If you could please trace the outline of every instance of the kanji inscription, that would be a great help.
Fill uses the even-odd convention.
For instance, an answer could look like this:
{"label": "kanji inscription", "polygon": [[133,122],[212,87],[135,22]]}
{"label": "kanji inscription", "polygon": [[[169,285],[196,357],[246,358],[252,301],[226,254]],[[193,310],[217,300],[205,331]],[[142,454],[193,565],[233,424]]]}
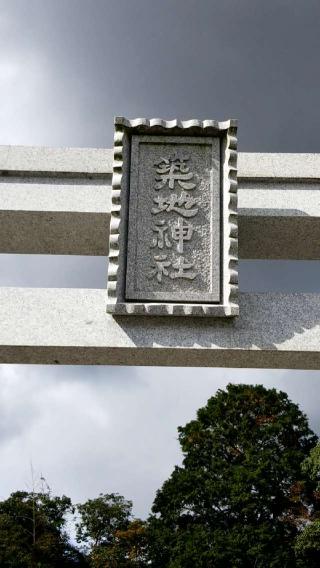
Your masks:
{"label": "kanji inscription", "polygon": [[132,139],[128,237],[128,250],[126,280],[126,300],[192,302],[208,301],[218,302],[220,298],[220,192],[220,137],[187,137],[134,135]]}
{"label": "kanji inscription", "polygon": [[194,217],[198,211],[198,207],[196,207],[197,201],[196,199],[190,196],[184,191],[179,195],[175,193],[169,196],[164,197],[162,196],[158,196],[154,197],[153,201],[157,206],[152,208],[152,213],[156,214],[160,213],[164,211],[174,211],[178,213],[184,217]]}
{"label": "kanji inscription", "polygon": [[136,316],[233,317],[239,314],[237,260],[238,256],[237,223],[237,121],[232,119],[220,122],[215,120],[174,120],[115,117],[115,124],[111,219],[110,226],[107,311],[115,316]]}
{"label": "kanji inscription", "polygon": [[189,167],[186,163],[189,159],[189,157],[180,157],[177,155],[169,158],[162,158],[159,162],[155,164],[157,166],[156,171],[158,175],[156,178],[157,182],[154,189],[158,190],[163,189],[168,183],[168,186],[171,190],[175,188],[175,182],[184,189],[192,190],[196,187],[195,183],[188,181],[193,178],[193,173],[191,172]]}

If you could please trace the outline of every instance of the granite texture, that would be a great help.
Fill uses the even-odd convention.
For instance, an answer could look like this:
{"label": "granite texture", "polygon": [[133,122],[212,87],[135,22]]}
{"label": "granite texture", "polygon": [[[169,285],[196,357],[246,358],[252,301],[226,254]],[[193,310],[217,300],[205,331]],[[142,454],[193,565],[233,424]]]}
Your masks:
{"label": "granite texture", "polygon": [[309,179],[319,179],[320,175],[320,154],[300,153],[240,153],[238,166],[239,170],[239,176],[245,179],[271,179],[286,180],[290,179],[294,180]]}
{"label": "granite texture", "polygon": [[105,312],[106,290],[2,288],[0,292],[0,363],[144,365],[235,367],[320,369],[320,294],[240,294],[240,318],[223,318],[113,317]]}
{"label": "granite texture", "polygon": [[[112,188],[112,207],[111,214],[107,312],[118,315],[131,315],[234,316],[238,314],[237,295],[237,218],[236,121],[171,121],[138,119],[130,121],[121,117],[115,119],[114,169]],[[193,209],[193,217],[188,216],[188,212]]]}
{"label": "granite texture", "polygon": [[[107,255],[111,205],[111,195],[112,149],[52,148],[20,146],[0,146],[0,253],[19,253]],[[245,259],[320,259],[320,154],[272,154],[238,153],[238,187],[239,257]]]}
{"label": "granite texture", "polygon": [[57,148],[26,146],[14,146],[0,146],[0,174],[16,172],[19,173],[25,172],[38,174],[50,172],[51,175],[65,173],[77,174],[82,176],[103,175],[112,171],[112,152],[107,149],[85,148]]}
{"label": "granite texture", "polygon": [[[105,313],[106,291],[100,290],[2,288],[0,292],[0,363],[159,365],[320,369],[320,294],[240,294],[240,317],[228,319],[210,318],[113,317]],[[110,194],[111,150],[57,149],[18,147],[0,147],[0,252],[79,254],[107,254],[108,222],[110,214]],[[281,258],[320,259],[320,154],[247,154],[239,154],[239,250],[241,258]],[[119,239],[117,222],[115,218],[111,240]],[[92,177],[103,176],[102,185],[90,182]],[[168,308],[173,316],[181,307],[173,304]],[[118,165],[123,151],[122,147],[115,160]],[[195,305],[189,310],[198,309],[205,316],[205,312]],[[150,303],[146,307],[152,315],[153,307]]]}
{"label": "granite texture", "polygon": [[[127,269],[126,276],[126,300],[181,301],[182,294],[185,302],[204,301],[219,302],[220,294],[220,144],[219,138],[206,138],[175,136],[134,136],[132,144],[130,196]],[[157,173],[156,163],[160,162],[163,156],[176,156],[189,156],[185,163],[186,174],[176,173],[180,177],[184,175],[191,177],[189,181],[172,179],[172,190],[166,182],[160,190],[155,190]],[[174,268],[179,260],[190,266],[180,277],[176,278],[178,270]],[[155,259],[165,257],[164,274],[155,270]],[[192,189],[186,190],[186,184],[190,184]]]}

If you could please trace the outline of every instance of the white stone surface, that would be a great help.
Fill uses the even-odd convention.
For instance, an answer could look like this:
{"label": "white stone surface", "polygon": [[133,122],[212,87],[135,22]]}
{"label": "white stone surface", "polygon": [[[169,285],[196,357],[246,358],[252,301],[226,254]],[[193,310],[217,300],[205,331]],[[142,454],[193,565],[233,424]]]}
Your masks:
{"label": "white stone surface", "polygon": [[[0,171],[17,172],[63,172],[91,174],[112,174],[113,153],[112,149],[84,148],[56,148],[25,146],[11,146],[1,145],[0,150]],[[296,179],[320,179],[320,154],[270,153],[240,153],[238,155],[238,177],[243,178],[252,178],[259,179],[263,178]]]}
{"label": "white stone surface", "polygon": [[0,171],[5,172],[29,172],[44,173],[48,172],[59,173],[69,173],[86,175],[111,173],[112,169],[112,150],[107,149],[87,148],[58,148],[23,146],[3,146],[0,146]]}
{"label": "white stone surface", "polygon": [[82,255],[108,255],[108,246],[111,198],[110,188],[111,180],[111,151],[101,149],[62,149],[1,146],[0,151],[0,236],[0,252],[7,253],[75,254]]}
{"label": "white stone surface", "polygon": [[[105,313],[106,291],[96,290],[3,288],[0,292],[0,363],[31,363],[214,366],[320,369],[320,294],[240,294],[240,317],[235,321],[183,318],[115,318]],[[112,151],[95,149],[60,149],[13,147],[0,147],[0,252],[106,255],[108,247],[108,227],[110,215],[110,182]],[[239,255],[243,258],[281,258],[320,259],[320,154],[239,154]]]}
{"label": "white stone surface", "polygon": [[258,179],[265,178],[274,179],[272,178],[283,179],[299,179],[303,178],[312,179],[320,179],[320,154],[294,153],[239,153],[238,166],[239,176],[243,178],[254,178]]}
{"label": "white stone surface", "polygon": [[[178,120],[168,121],[161,119],[141,119],[129,120],[123,117],[115,117],[111,218],[110,225],[110,246],[108,270],[108,295],[107,312],[116,315],[181,316],[230,317],[238,315],[238,271],[237,166],[237,130],[236,121],[232,120],[221,123],[207,120],[201,122],[194,120],[183,122]],[[158,256],[150,251],[150,244],[154,242],[152,211],[154,191],[162,189],[167,180],[160,177],[163,172],[160,167],[155,178],[154,167],[178,151],[180,157],[188,153],[187,160],[192,159],[192,172],[185,164],[186,172],[180,171],[182,177],[187,173],[194,181],[190,183],[177,180],[185,190],[193,190],[198,197],[199,213],[197,229],[186,256],[182,257],[182,245],[177,251],[170,241],[166,247],[173,249]],[[151,266],[156,271],[158,279],[149,279]],[[175,223],[176,213],[172,213],[169,223]],[[184,269],[192,269],[188,275],[183,273]],[[201,193],[196,190],[197,184],[201,184]],[[164,248],[164,242],[160,242],[159,249]],[[173,190],[175,181],[171,179],[172,185]],[[208,170],[211,175],[203,175]]]}
{"label": "white stone surface", "polygon": [[[111,203],[111,190],[112,150],[88,149],[59,149],[0,146],[0,242],[0,252],[104,255],[108,254],[108,233]],[[259,154],[239,153],[238,167],[239,231],[239,258],[320,259],[320,154]],[[86,178],[89,172],[92,180]],[[63,177],[61,172],[69,175]]]}
{"label": "white stone surface", "polygon": [[28,177],[8,176],[0,178],[1,209],[11,211],[39,211],[87,213],[102,213],[110,211],[111,199],[110,191],[111,179],[111,174],[104,178],[95,178],[91,179],[78,177]]}
{"label": "white stone surface", "polygon": [[108,173],[105,178],[100,177],[91,179],[83,177],[40,177],[8,176],[0,177],[0,252],[13,253],[74,254],[88,255],[93,254],[103,255],[107,254],[110,214],[110,201],[111,197],[110,188],[111,177]]}
{"label": "white stone surface", "polygon": [[106,292],[102,290],[2,288],[0,295],[0,315],[1,321],[0,344],[0,363],[45,363],[200,366],[320,369],[320,294],[240,294],[240,317],[230,321],[205,318],[141,318],[123,317],[115,318],[105,313]]}

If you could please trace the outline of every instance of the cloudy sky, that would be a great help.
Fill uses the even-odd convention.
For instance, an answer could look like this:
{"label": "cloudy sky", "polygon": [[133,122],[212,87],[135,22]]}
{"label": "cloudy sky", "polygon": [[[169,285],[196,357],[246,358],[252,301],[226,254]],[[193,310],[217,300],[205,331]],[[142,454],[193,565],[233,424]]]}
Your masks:
{"label": "cloudy sky", "polygon": [[[319,31],[320,1],[278,0],[79,0],[0,0],[0,144],[97,147],[112,147],[113,115],[175,118],[239,118],[239,151],[274,152],[320,152],[319,65],[320,36]],[[155,492],[181,458],[176,438],[176,427],[193,418],[198,407],[228,382],[261,383],[283,389],[309,415],[313,428],[320,434],[320,372],[215,369],[11,366],[0,367],[0,498],[30,485],[30,462],[36,471],[46,477],[54,492],[68,494],[77,502],[104,492],[117,491],[134,501],[136,515],[147,516]],[[104,287],[106,259],[96,258],[1,255],[0,284],[17,286]],[[241,286],[243,290],[319,291],[319,263],[242,262],[241,267]]]}

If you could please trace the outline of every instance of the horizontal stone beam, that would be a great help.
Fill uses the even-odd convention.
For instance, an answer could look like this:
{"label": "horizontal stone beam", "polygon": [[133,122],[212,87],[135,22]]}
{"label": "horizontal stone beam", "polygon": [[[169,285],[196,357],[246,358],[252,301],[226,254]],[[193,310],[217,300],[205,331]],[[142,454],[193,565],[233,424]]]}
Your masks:
{"label": "horizontal stone beam", "polygon": [[243,259],[281,259],[314,260],[320,259],[320,154],[248,153],[240,153],[238,160],[239,190],[239,256]]}
{"label": "horizontal stone beam", "polygon": [[238,169],[240,177],[246,179],[295,180],[305,179],[316,180],[320,179],[320,154],[294,153],[238,153]]}
{"label": "horizontal stone beam", "polygon": [[313,260],[320,259],[320,181],[301,178],[299,181],[291,180],[265,180],[261,179],[256,181],[239,178],[239,257],[243,259],[282,259]]}
{"label": "horizontal stone beam", "polygon": [[97,176],[111,173],[113,156],[111,149],[83,148],[57,148],[26,146],[8,146],[2,145],[0,148],[0,170],[1,174],[14,175],[43,175],[50,174],[51,176],[65,174],[85,176]]}
{"label": "horizontal stone beam", "polygon": [[[111,174],[112,169],[113,149],[89,148],[57,148],[26,146],[11,146],[1,145],[0,150],[0,173],[13,174],[44,174],[59,175],[63,173],[78,174],[86,176]],[[238,168],[240,177],[251,179],[260,179],[264,178],[273,179],[298,179],[302,178],[311,179],[320,179],[320,154],[270,153],[239,153],[238,155]]]}
{"label": "horizontal stone beam", "polygon": [[[19,253],[107,255],[111,200],[110,195],[112,160],[112,151],[105,149],[60,149],[1,146],[0,154],[0,252]],[[320,259],[320,154],[258,154],[240,153],[238,166],[239,180],[239,257],[245,259]]]}
{"label": "horizontal stone beam", "polygon": [[62,177],[8,176],[0,178],[0,252],[7,253],[51,254],[108,255],[109,228],[111,201],[110,185],[111,181],[111,174],[106,174],[104,178]]}
{"label": "horizontal stone beam", "polygon": [[145,365],[235,367],[320,369],[320,294],[240,294],[240,317],[233,320],[224,321],[204,318],[135,317],[131,316],[114,318],[106,313],[106,292],[102,290],[3,288],[0,292],[0,315],[1,321],[0,344],[0,363]]}

